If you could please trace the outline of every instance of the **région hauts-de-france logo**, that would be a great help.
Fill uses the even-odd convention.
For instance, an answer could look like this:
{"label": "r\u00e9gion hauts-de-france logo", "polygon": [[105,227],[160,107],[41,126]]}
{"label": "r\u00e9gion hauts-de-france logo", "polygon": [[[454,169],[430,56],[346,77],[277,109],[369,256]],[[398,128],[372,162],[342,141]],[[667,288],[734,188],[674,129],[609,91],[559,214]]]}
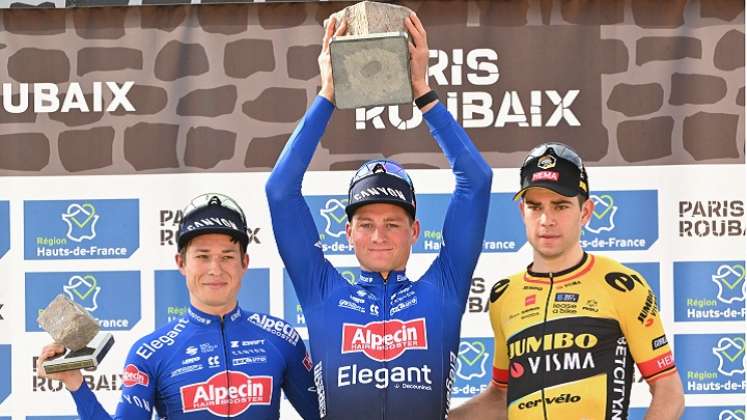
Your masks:
{"label": "r\u00e9gion hauts-de-france logo", "polygon": [[489,354],[483,341],[475,340],[463,340],[460,344],[459,349],[456,374],[461,379],[467,381],[477,378],[486,378],[488,370],[487,368],[489,361]]}
{"label": "r\u00e9gion hauts-de-france logo", "polygon": [[718,288],[718,292],[717,299],[722,302],[728,304],[737,301],[745,301],[745,292],[747,284],[745,281],[745,267],[741,264],[728,265],[724,264],[718,267],[717,271],[711,278]]}
{"label": "r\u00e9gion hauts-de-france logo", "polygon": [[745,357],[745,342],[744,338],[738,337],[728,338],[730,337],[723,337],[718,340],[717,346],[712,349],[712,353],[717,357],[719,362],[718,367],[718,372],[722,374],[730,377],[736,374],[745,374],[745,369],[744,365]]}
{"label": "r\u00e9gion hauts-de-france logo", "polygon": [[55,259],[94,259],[127,258],[139,248],[139,199],[83,199],[81,200],[24,200],[24,258],[28,260]]}
{"label": "r\u00e9gion hauts-de-france logo", "polygon": [[84,240],[93,240],[96,236],[95,230],[99,217],[94,206],[90,203],[85,203],[81,204],[73,203],[67,207],[67,211],[61,215],[62,220],[68,225],[66,236],[69,239],[76,242],[81,242]]}
{"label": "r\u00e9gion hauts-de-france logo", "polygon": [[615,216],[619,208],[614,204],[614,200],[612,196],[608,194],[600,195],[592,195],[588,198],[594,203],[594,210],[592,216],[587,224],[586,223],[585,229],[593,233],[599,233],[612,231],[615,227]]}
{"label": "r\u00e9gion hauts-de-france logo", "polygon": [[89,311],[95,311],[98,307],[97,298],[102,288],[97,285],[97,281],[95,276],[89,274],[84,276],[78,275],[71,276],[67,284],[63,286],[64,293],[67,294],[70,299],[80,304],[85,309]]}
{"label": "r\u00e9gion hauts-de-france logo", "polygon": [[324,230],[325,234],[335,238],[341,238],[345,233],[345,228],[347,221],[347,216],[345,212],[345,207],[347,203],[348,199],[339,199],[334,198],[327,200],[324,207],[319,210],[320,215],[324,218],[326,225]]}
{"label": "r\u00e9gion hauts-de-france logo", "polygon": [[140,271],[98,271],[94,272],[25,272],[26,332],[42,331],[36,320],[39,311],[46,307],[58,294],[63,293],[71,300],[84,308],[99,324],[102,330],[119,331],[131,330],[141,317],[140,294]]}
{"label": "r\u00e9gion hauts-de-france logo", "polygon": [[658,239],[658,192],[654,190],[634,190],[630,191],[597,191],[588,198],[594,205],[593,213],[582,231],[581,246],[588,251],[639,250],[649,249]]}

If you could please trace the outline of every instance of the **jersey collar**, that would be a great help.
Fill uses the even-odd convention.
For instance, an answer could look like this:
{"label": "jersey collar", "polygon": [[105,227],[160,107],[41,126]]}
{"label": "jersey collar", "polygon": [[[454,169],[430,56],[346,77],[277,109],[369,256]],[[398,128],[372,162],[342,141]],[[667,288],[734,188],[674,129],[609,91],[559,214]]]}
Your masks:
{"label": "jersey collar", "polygon": [[554,273],[548,273],[536,272],[531,270],[532,265],[527,266],[526,272],[524,276],[524,280],[531,283],[536,283],[549,284],[552,276],[552,283],[560,283],[569,281],[577,278],[587,273],[593,266],[595,262],[594,256],[584,252],[583,256],[580,262],[570,268]]}
{"label": "jersey collar", "polygon": [[[187,316],[190,321],[198,325],[204,326],[221,325],[221,316],[209,314],[198,309],[190,304],[187,311]],[[237,302],[236,308],[224,315],[223,320],[224,324],[233,323],[240,319],[242,315],[242,311]]]}
{"label": "jersey collar", "polygon": [[[362,270],[361,271],[358,277],[357,283],[361,285],[381,284],[385,283],[384,279],[381,273],[375,272],[370,272]],[[405,274],[405,271],[391,271],[388,278],[387,283],[392,284],[399,284],[410,281]]]}

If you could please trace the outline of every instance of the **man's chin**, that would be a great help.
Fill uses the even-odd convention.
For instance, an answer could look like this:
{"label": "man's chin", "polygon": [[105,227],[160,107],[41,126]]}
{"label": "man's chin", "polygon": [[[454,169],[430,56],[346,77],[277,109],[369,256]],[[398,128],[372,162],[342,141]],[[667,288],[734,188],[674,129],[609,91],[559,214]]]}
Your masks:
{"label": "man's chin", "polygon": [[554,247],[539,247],[541,248],[537,248],[539,255],[546,259],[554,259],[561,256],[562,255],[562,251]]}

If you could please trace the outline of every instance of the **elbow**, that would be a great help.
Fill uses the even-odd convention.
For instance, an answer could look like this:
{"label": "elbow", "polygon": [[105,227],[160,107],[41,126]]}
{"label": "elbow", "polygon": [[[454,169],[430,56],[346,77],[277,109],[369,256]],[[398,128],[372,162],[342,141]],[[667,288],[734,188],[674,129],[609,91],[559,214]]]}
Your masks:
{"label": "elbow", "polygon": [[685,400],[683,392],[679,392],[676,396],[676,409],[675,414],[676,412],[676,417],[674,418],[679,418],[684,415],[685,407]]}
{"label": "elbow", "polygon": [[282,201],[284,195],[283,192],[284,189],[280,179],[273,170],[265,185],[265,193],[269,204],[276,203]]}
{"label": "elbow", "polygon": [[492,186],[493,170],[477,151],[471,153],[464,152],[452,164],[453,169],[457,175],[458,183],[460,178],[465,184],[479,196],[489,195]]}
{"label": "elbow", "polygon": [[478,172],[478,177],[476,177],[475,188],[484,194],[489,195],[492,187],[493,173],[492,168],[485,163],[484,165],[477,165],[476,169]]}
{"label": "elbow", "polygon": [[[685,404],[684,389],[681,380],[676,376],[676,385],[674,395],[672,396],[674,401],[676,417],[674,418],[680,418],[683,414],[684,416]],[[673,374],[678,376],[678,373]]]}

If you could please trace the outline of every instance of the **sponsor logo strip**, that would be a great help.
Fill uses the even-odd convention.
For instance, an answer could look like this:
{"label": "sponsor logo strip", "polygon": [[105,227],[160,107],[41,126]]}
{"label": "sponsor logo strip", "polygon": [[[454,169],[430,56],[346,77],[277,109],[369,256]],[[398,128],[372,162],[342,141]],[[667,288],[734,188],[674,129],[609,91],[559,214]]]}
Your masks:
{"label": "sponsor logo strip", "polygon": [[374,322],[364,325],[343,323],[342,340],[342,354],[362,352],[372,359],[379,361],[392,361],[408,350],[427,350],[426,323],[425,318],[420,318],[404,322],[397,320]]}
{"label": "sponsor logo strip", "polygon": [[272,401],[273,381],[272,376],[250,376],[242,372],[234,371],[217,373],[204,382],[184,386],[180,388],[183,412],[187,413],[205,411],[218,416],[237,416],[243,413],[252,405],[270,405]]}

